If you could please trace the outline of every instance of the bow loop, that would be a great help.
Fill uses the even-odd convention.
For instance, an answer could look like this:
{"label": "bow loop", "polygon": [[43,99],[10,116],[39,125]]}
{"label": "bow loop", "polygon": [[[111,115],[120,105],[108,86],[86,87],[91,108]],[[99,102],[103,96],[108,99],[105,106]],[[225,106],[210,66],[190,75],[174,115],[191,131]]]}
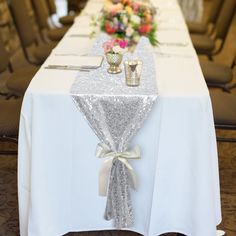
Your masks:
{"label": "bow loop", "polygon": [[128,159],[140,159],[140,149],[137,145],[133,150],[128,150],[124,152],[114,152],[110,150],[108,146],[103,143],[99,143],[97,146],[96,153],[96,157],[101,158],[106,158],[100,170],[99,177],[99,195],[102,196],[106,196],[108,187],[109,179],[112,165],[114,158],[116,158],[123,163],[126,167],[128,171],[131,182],[131,186],[133,189],[137,189],[137,178],[133,168],[128,161]]}

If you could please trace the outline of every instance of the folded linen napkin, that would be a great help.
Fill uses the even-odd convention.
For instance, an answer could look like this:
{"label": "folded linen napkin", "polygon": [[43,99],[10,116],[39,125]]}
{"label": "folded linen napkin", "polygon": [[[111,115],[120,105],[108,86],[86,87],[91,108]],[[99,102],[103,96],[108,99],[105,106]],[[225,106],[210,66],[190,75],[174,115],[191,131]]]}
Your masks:
{"label": "folded linen napkin", "polygon": [[49,66],[61,67],[59,66],[68,67],[89,68],[97,68],[101,66],[103,60],[103,56],[98,55],[88,56],[87,55],[83,56],[70,55],[66,56],[60,55],[58,56],[51,57],[47,60],[46,65],[47,66],[51,67]]}

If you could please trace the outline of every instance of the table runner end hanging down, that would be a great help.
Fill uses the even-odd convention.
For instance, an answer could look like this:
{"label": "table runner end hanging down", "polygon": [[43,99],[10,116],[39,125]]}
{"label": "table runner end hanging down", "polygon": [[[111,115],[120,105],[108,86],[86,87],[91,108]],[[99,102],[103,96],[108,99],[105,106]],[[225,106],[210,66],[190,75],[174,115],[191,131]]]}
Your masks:
{"label": "table runner end hanging down", "polygon": [[[157,97],[156,77],[154,57],[151,51],[151,46],[147,38],[142,37],[133,54],[126,53],[125,59],[137,58],[143,62],[143,68],[140,87],[132,87],[125,86],[125,76],[123,72],[117,75],[111,75],[107,73],[107,63],[105,59],[102,65],[99,69],[86,73],[80,71],[71,88],[71,95],[77,107],[82,113],[90,126],[101,142],[97,147],[96,156],[100,158],[106,158],[100,171],[99,178],[99,195],[107,197],[106,207],[104,217],[107,221],[113,219],[115,228],[128,228],[133,226],[134,222],[134,215],[132,205],[130,190],[137,188],[137,178],[135,172],[127,160],[140,158],[140,149],[138,146],[131,150],[127,149],[131,140],[141,127],[150,112]],[[102,43],[107,40],[107,36],[101,35],[95,42],[91,51],[91,55],[102,55]]]}

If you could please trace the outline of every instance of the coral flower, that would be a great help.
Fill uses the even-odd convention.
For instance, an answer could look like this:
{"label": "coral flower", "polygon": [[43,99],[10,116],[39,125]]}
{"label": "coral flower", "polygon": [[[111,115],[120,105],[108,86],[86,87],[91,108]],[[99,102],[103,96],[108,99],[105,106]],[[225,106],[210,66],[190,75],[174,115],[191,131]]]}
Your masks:
{"label": "coral flower", "polygon": [[139,29],[140,34],[147,34],[152,30],[152,26],[149,24],[144,24],[140,26]]}
{"label": "coral flower", "polygon": [[110,6],[110,12],[113,14],[111,15],[115,15],[122,11],[123,7],[124,6],[120,3],[116,4],[114,4]]}

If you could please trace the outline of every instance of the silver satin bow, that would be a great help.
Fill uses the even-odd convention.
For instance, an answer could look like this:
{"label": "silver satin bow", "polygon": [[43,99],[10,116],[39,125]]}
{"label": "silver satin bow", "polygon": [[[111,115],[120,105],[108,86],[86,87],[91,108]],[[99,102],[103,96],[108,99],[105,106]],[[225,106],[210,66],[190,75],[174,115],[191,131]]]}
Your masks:
{"label": "silver satin bow", "polygon": [[137,185],[138,185],[137,181],[137,177],[132,166],[129,164],[128,159],[139,159],[141,158],[140,154],[140,150],[139,146],[136,146],[133,150],[129,150],[124,152],[114,152],[109,149],[104,143],[99,143],[97,146],[96,153],[96,157],[103,158],[108,158],[104,161],[103,165],[100,170],[99,175],[99,195],[102,196],[107,196],[107,192],[110,174],[113,161],[115,158],[122,162],[127,168],[130,178],[131,182],[131,186],[133,189],[137,189]]}

